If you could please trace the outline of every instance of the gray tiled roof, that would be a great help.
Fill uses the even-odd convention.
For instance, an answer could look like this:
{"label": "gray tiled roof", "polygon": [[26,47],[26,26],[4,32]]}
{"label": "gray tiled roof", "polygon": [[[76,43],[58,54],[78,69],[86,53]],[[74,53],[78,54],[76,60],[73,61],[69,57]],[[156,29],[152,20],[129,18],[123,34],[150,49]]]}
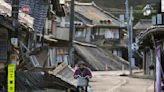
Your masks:
{"label": "gray tiled roof", "polygon": [[151,27],[152,26],[153,26],[151,19],[141,19],[134,27],[134,29],[145,29],[146,31],[146,29]]}
{"label": "gray tiled roof", "polygon": [[92,20],[94,24],[99,24],[99,21],[102,20],[111,20],[112,22],[111,26],[112,25],[118,25],[119,27],[119,22],[115,19],[111,17],[113,16],[109,16],[111,15],[105,13],[105,11],[101,10],[99,9],[101,8],[99,8],[92,3],[86,3],[88,4],[82,3],[75,3],[75,12],[80,14],[87,18],[87,19]]}
{"label": "gray tiled roof", "polygon": [[127,63],[124,63],[112,60],[114,59],[114,57],[110,57],[101,51],[100,50],[100,49],[93,47],[84,46],[80,45],[74,45],[76,52],[85,60],[87,65],[93,70],[101,70],[101,71],[106,69],[107,66],[109,70],[120,70],[122,69],[122,65],[125,65],[125,69],[126,67],[127,69],[128,65]]}
{"label": "gray tiled roof", "polygon": [[[143,32],[139,34],[136,38],[136,43],[140,45],[141,44],[143,44],[143,41],[146,40],[147,42],[147,37],[149,40],[148,36],[152,34],[151,33],[155,32],[153,33],[156,34],[160,32],[164,32],[163,31],[164,26],[162,24],[161,26],[159,25],[157,26],[152,26],[147,29]],[[155,36],[160,39],[161,37],[158,35],[159,36]],[[150,41],[151,41],[151,40],[150,39]]]}
{"label": "gray tiled roof", "polygon": [[29,5],[31,9],[30,14],[33,18],[34,16],[34,25],[33,26],[35,31],[40,32],[38,31],[43,31],[43,27],[44,27],[47,15],[48,9],[48,4],[44,3],[46,4],[41,4],[37,2],[39,1],[35,0],[20,0],[20,7],[23,7],[25,5]]}
{"label": "gray tiled roof", "polygon": [[30,72],[17,72],[16,75],[16,92],[27,92],[31,89],[36,89],[34,90],[38,89],[42,89],[41,86],[41,81],[43,81],[44,75],[40,74],[42,73],[32,72],[34,73]]}
{"label": "gray tiled roof", "polygon": [[35,72],[17,72],[16,75],[16,92],[29,92],[31,90],[42,90],[47,88],[60,89],[69,88],[71,87],[75,89],[75,86],[62,79],[61,78],[47,73]]}
{"label": "gray tiled roof", "polygon": [[[28,17],[24,15],[25,16],[20,19],[24,19],[22,20],[29,23],[27,23],[28,26],[33,28],[35,31],[39,32],[43,31],[43,27],[44,27],[47,15],[48,10],[48,6],[49,7],[47,3],[42,4],[37,2],[39,2],[39,0],[20,0],[19,4],[20,6],[20,11],[21,9],[24,5],[29,5],[30,9],[29,15],[27,14],[25,15],[28,15]],[[11,10],[11,0],[7,0],[6,2],[3,0],[0,1],[4,3],[1,3],[2,6],[3,4],[6,9],[10,9],[7,11],[3,11],[6,12],[12,11]],[[21,15],[25,14],[23,13],[22,12],[18,15],[21,17]],[[10,3],[5,3],[8,2]]]}

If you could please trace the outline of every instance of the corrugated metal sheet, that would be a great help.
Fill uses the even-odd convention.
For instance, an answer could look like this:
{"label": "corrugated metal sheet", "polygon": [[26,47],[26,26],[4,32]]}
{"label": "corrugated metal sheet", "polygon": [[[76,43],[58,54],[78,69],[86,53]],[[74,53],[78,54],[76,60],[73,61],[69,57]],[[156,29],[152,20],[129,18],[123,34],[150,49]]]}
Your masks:
{"label": "corrugated metal sheet", "polygon": [[64,80],[59,77],[46,73],[36,72],[20,72],[20,71],[16,73],[16,92],[32,92],[30,91],[34,92],[32,91],[36,92],[33,90],[44,90],[48,88],[55,89],[59,89],[64,91],[67,88],[73,88],[73,90],[75,90],[75,86],[72,86],[74,85],[68,83],[68,82]]}
{"label": "corrugated metal sheet", "polygon": [[75,86],[77,85],[76,82],[76,81],[73,76],[74,73],[72,68],[69,66],[63,63],[59,65],[56,69],[52,71],[52,74],[56,76],[69,83]]}
{"label": "corrugated metal sheet", "polygon": [[68,67],[66,67],[62,70],[60,72],[59,71],[57,75],[59,78],[59,76],[64,80],[73,85],[76,85],[76,81],[73,76],[74,72],[72,71],[70,67],[66,66]]}
{"label": "corrugated metal sheet", "polygon": [[16,92],[29,92],[31,90],[38,90],[43,89],[41,85],[43,84],[41,83],[44,79],[44,75],[40,74],[42,73],[32,72],[34,73],[28,72],[17,72],[16,75]]}

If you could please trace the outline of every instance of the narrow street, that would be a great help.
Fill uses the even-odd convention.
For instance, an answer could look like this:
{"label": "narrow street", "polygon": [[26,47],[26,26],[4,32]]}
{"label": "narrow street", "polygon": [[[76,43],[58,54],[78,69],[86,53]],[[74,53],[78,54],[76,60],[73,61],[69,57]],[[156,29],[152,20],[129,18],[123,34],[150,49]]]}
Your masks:
{"label": "narrow street", "polygon": [[153,80],[145,79],[137,78],[123,77],[116,75],[113,74],[117,72],[112,73],[114,72],[97,72],[92,74],[94,75],[92,80],[91,81],[90,85],[92,86],[93,90],[93,92],[153,92]]}
{"label": "narrow street", "polygon": [[75,92],[80,91],[79,86],[86,86],[87,84],[88,77],[94,77],[90,80],[88,88],[90,88],[88,92],[163,92],[164,78],[163,79],[164,73],[164,0],[136,0],[136,3],[132,0],[57,0],[0,0],[0,76],[0,92]]}

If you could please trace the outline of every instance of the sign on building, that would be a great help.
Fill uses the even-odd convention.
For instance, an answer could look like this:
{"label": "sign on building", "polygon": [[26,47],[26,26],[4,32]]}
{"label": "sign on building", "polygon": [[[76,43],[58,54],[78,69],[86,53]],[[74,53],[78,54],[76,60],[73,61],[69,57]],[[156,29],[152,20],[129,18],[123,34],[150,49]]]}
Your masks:
{"label": "sign on building", "polygon": [[135,58],[131,58],[131,67],[135,67]]}
{"label": "sign on building", "polygon": [[162,24],[162,14],[157,14],[157,24]]}
{"label": "sign on building", "polygon": [[42,32],[44,29],[45,23],[47,16],[47,14],[49,6],[48,1],[50,0],[21,0],[19,1],[21,9],[19,9],[23,12],[25,12],[29,14],[30,16],[34,18],[34,22],[33,25],[34,23],[33,27],[34,31],[38,32]]}
{"label": "sign on building", "polygon": [[30,10],[30,6],[28,5],[23,5],[21,9],[22,12],[26,14],[29,14],[31,9]]}
{"label": "sign on building", "polygon": [[8,86],[8,92],[15,92],[15,68],[14,64],[9,64],[8,67],[8,84],[7,82]]}

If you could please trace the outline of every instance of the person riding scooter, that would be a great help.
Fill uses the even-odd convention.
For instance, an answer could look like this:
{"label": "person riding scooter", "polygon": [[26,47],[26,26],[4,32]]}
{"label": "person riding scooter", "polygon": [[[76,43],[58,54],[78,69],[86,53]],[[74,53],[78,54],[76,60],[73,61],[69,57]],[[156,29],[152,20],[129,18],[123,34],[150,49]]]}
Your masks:
{"label": "person riding scooter", "polygon": [[85,87],[86,90],[85,91],[87,92],[88,83],[90,78],[92,78],[92,74],[90,69],[87,67],[85,63],[81,62],[78,64],[78,68],[75,70],[74,77],[76,80],[77,78],[77,89],[79,89],[79,87]]}

